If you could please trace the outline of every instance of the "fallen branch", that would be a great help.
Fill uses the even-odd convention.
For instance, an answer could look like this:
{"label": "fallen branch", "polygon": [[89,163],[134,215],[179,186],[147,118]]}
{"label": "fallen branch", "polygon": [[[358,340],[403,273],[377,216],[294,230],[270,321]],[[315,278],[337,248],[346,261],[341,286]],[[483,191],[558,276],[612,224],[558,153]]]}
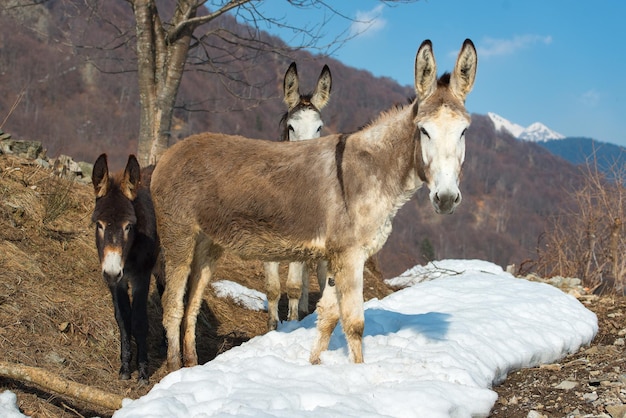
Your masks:
{"label": "fallen branch", "polygon": [[10,378],[16,380],[35,384],[47,390],[50,390],[64,396],[66,396],[111,410],[121,409],[123,397],[116,394],[111,393],[89,386],[67,380],[55,375],[50,372],[40,368],[5,362],[0,361],[0,376]]}

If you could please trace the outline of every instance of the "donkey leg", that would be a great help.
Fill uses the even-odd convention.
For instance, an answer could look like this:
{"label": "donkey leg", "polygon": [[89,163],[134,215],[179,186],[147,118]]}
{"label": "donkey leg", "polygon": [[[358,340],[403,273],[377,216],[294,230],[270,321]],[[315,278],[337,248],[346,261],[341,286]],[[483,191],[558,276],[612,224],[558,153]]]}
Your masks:
{"label": "donkey leg", "polygon": [[303,266],[301,276],[301,295],[299,300],[298,309],[299,314],[303,316],[307,315],[309,312],[309,266],[307,263],[303,263]]}
{"label": "donkey leg", "polygon": [[344,259],[343,267],[337,273],[335,278],[339,309],[342,328],[347,340],[350,360],[355,363],[363,363],[362,344],[362,338],[364,327],[363,288],[363,273],[365,258],[359,254],[355,254]]}
{"label": "donkey leg", "polygon": [[162,299],[163,315],[163,325],[166,333],[167,343],[167,363],[168,371],[174,371],[182,368],[180,342],[180,328],[184,312],[184,296],[190,268],[185,265],[172,268],[166,267],[166,273],[167,283],[165,287]]}
{"label": "donkey leg", "polygon": [[[165,269],[163,255],[162,251],[160,251],[158,256],[152,273],[155,279],[155,282],[160,301],[164,300],[163,299],[163,295],[165,288]],[[167,353],[167,340],[165,330],[163,327],[162,332],[161,340],[159,346],[159,357],[165,357]]]}
{"label": "donkey leg", "polygon": [[127,380],[131,378],[130,362],[132,354],[131,353],[131,308],[126,281],[109,286],[113,301],[115,318],[118,325],[120,336],[120,361],[119,378],[122,380]]}
{"label": "donkey leg", "polygon": [[205,235],[199,235],[197,242],[190,277],[188,293],[187,307],[183,321],[183,365],[186,367],[191,367],[198,364],[198,360],[196,346],[196,331],[197,317],[199,313],[204,296],[204,291],[207,285],[210,281],[215,267],[215,262],[221,254],[221,250],[211,244],[210,240]]}
{"label": "donkey leg", "polygon": [[197,317],[200,310],[204,295],[204,289],[209,282],[212,275],[211,267],[205,265],[199,273],[192,273],[192,277],[190,277],[190,285],[187,306],[183,321],[183,367],[192,367],[198,364],[198,359],[196,347],[196,333]]}
{"label": "donkey leg", "polygon": [[326,260],[319,260],[317,264],[317,268],[316,272],[319,288],[321,294],[323,292],[326,284],[327,279],[328,263]]}
{"label": "donkey leg", "polygon": [[159,230],[162,256],[164,261],[165,281],[165,288],[162,296],[163,318],[163,325],[166,333],[167,343],[167,363],[168,371],[175,371],[182,367],[180,342],[181,344],[181,325],[185,310],[184,299],[194,254],[194,249],[197,237],[190,225],[167,223],[156,225]]}
{"label": "donkey leg", "polygon": [[318,315],[317,324],[317,335],[313,345],[309,360],[311,364],[321,364],[320,356],[323,351],[327,350],[331,335],[337,324],[340,316],[337,298],[336,287],[331,277],[329,285],[326,285],[321,298],[318,302],[316,310]]}
{"label": "donkey leg", "polygon": [[286,283],[289,302],[288,319],[290,321],[299,320],[299,303],[304,296],[304,287],[305,275],[306,277],[306,286],[307,284],[306,301],[308,306],[308,270],[305,262],[291,262],[289,266],[288,278]]}
{"label": "donkey leg", "polygon": [[141,384],[147,384],[149,381],[148,366],[148,356],[147,341],[148,327],[147,304],[150,280],[150,274],[138,278],[132,282],[132,330],[137,349],[137,358],[138,380]]}
{"label": "donkey leg", "polygon": [[266,293],[268,304],[268,330],[271,331],[276,329],[279,321],[278,307],[280,296],[279,262],[266,262],[264,265],[266,283]]}

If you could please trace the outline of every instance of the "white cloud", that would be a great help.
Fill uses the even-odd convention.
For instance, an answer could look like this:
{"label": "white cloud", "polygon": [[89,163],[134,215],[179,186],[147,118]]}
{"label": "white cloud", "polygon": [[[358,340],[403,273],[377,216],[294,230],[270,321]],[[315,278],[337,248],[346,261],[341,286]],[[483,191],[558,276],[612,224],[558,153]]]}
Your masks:
{"label": "white cloud", "polygon": [[585,92],[578,97],[578,102],[588,107],[595,107],[599,105],[601,97],[601,95],[596,89],[592,89]]}
{"label": "white cloud", "polygon": [[383,29],[387,25],[387,20],[382,17],[382,13],[384,5],[380,4],[371,10],[367,11],[357,11],[355,19],[350,28],[350,35],[355,36],[365,34],[371,35]]}
{"label": "white cloud", "polygon": [[517,51],[531,46],[537,44],[542,44],[549,45],[552,41],[552,37],[539,35],[528,34],[526,35],[516,36],[511,39],[505,39],[485,38],[481,45],[478,48],[478,55],[482,57],[509,55]]}

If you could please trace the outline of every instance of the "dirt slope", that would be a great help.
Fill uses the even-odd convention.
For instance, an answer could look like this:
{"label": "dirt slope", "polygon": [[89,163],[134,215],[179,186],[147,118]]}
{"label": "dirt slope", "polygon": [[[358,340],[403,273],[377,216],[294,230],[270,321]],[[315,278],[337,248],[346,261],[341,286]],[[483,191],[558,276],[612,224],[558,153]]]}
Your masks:
{"label": "dirt slope", "polygon": [[[67,379],[95,387],[127,397],[136,398],[148,392],[150,387],[138,387],[135,381],[119,381],[116,376],[119,365],[119,342],[108,290],[100,277],[90,217],[93,206],[93,193],[90,185],[62,179],[32,161],[0,154],[0,348],[3,360],[43,368]],[[494,388],[500,396],[490,416],[511,418],[542,417],[624,417],[622,404],[626,401],[626,357],[624,353],[624,336],[626,332],[626,301],[622,298],[585,296],[580,300],[599,317],[600,331],[593,344],[553,365],[513,372],[503,384]],[[205,362],[224,351],[266,331],[267,313],[245,310],[225,299],[216,298],[209,288],[199,321],[198,338],[200,362]],[[110,416],[113,411],[95,407],[9,379],[0,378],[0,391],[8,389],[17,394],[20,408],[27,416],[40,417]],[[263,271],[261,262],[244,262],[228,255],[220,265],[217,277],[234,281],[263,292]],[[160,301],[152,289],[149,307],[152,321],[150,332],[151,384],[158,382],[165,374],[164,359],[158,348],[162,331]],[[365,280],[365,298],[383,297],[392,292],[384,284],[374,265],[370,265]],[[320,294],[313,287],[311,302],[312,308]],[[281,316],[285,317],[286,300],[282,300]]]}
{"label": "dirt slope", "polygon": [[[93,207],[93,190],[91,185],[60,178],[32,161],[9,155],[0,155],[0,340],[1,360],[43,368],[68,379],[132,398],[148,393],[149,387],[137,387],[135,380],[120,381],[116,378],[119,367],[119,339],[109,292],[100,275],[90,218]],[[198,324],[198,352],[201,362],[209,361],[218,354],[267,331],[267,313],[247,310],[226,299],[217,298],[208,288]],[[17,393],[20,407],[25,414],[37,417],[86,416],[109,416],[113,411],[101,410],[30,387],[11,380],[0,378],[0,390],[9,389]],[[260,291],[264,290],[263,265],[259,262],[245,262],[228,254],[222,259],[216,274],[218,279],[227,279]],[[151,322],[149,346],[151,383],[156,383],[165,375],[164,358],[159,349],[162,332],[160,300],[152,282],[149,310]],[[366,299],[385,296],[391,292],[384,284],[374,264],[369,263],[364,286]],[[319,297],[319,289],[311,289],[311,309]],[[281,318],[286,318],[286,301],[281,301]],[[317,280],[311,276],[312,287]],[[286,277],[286,265],[281,277]]]}

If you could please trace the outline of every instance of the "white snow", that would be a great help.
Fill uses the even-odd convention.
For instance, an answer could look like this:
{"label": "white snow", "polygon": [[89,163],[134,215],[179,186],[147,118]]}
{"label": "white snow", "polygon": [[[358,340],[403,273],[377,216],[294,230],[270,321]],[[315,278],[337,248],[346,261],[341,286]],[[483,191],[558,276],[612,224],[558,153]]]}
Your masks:
{"label": "white snow", "polygon": [[267,298],[265,294],[256,290],[247,288],[237,283],[226,280],[221,280],[213,283],[211,283],[217,297],[229,298],[239,305],[250,310],[258,311],[265,310],[267,311],[268,306],[267,302]]}
{"label": "white snow", "polygon": [[525,128],[522,126],[514,123],[492,112],[488,112],[488,117],[493,121],[494,125],[496,131],[504,130],[507,131],[516,138],[524,132]]}
{"label": "white snow", "polygon": [[550,129],[543,124],[539,122],[535,122],[526,128],[518,137],[518,139],[533,142],[544,142],[550,140],[562,139],[566,137],[561,134]]}
{"label": "white snow", "polygon": [[518,139],[533,142],[544,142],[549,140],[564,139],[565,136],[557,132],[552,130],[545,125],[539,122],[536,122],[526,127],[511,122],[503,117],[492,112],[488,112],[488,116],[492,121],[497,132],[498,131],[503,130],[508,132],[513,136]]}
{"label": "white snow", "polygon": [[0,416],[4,418],[22,418],[26,415],[21,414],[17,405],[17,398],[15,394],[7,390],[0,394]]}
{"label": "white snow", "polygon": [[277,330],[255,338],[220,355],[206,364],[170,373],[139,400],[127,400],[114,417],[376,417],[468,417],[488,415],[497,398],[491,387],[500,382],[513,370],[553,362],[591,342],[597,331],[597,317],[576,299],[549,285],[513,277],[494,264],[478,260],[444,260],[416,267],[387,282],[394,286],[408,286],[381,300],[371,300],[365,303],[364,364],[349,363],[345,339],[339,326],[333,334],[328,351],[322,354],[322,365],[309,365],[308,357],[315,334],[316,313],[299,322],[282,322]]}

